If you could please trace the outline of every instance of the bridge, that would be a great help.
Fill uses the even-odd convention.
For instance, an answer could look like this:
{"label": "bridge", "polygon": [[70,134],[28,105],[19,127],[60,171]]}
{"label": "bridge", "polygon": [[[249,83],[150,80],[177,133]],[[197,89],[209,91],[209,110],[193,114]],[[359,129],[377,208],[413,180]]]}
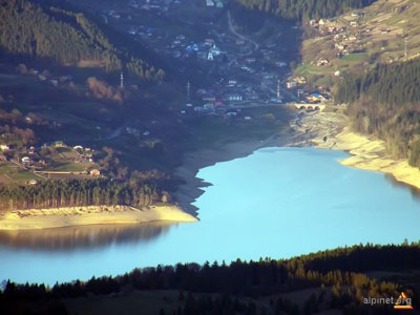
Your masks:
{"label": "bridge", "polygon": [[326,105],[325,104],[321,104],[303,103],[293,103],[294,106],[298,109],[314,110],[318,110],[323,111],[326,107]]}

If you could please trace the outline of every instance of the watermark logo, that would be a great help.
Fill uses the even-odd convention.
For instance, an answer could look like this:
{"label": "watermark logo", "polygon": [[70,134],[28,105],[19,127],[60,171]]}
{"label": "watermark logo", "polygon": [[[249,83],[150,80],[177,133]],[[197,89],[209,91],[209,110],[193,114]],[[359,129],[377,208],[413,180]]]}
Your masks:
{"label": "watermark logo", "polygon": [[398,298],[392,297],[369,297],[363,298],[363,302],[364,304],[373,306],[376,305],[388,305],[393,306],[394,309],[399,310],[413,310],[412,301],[412,300],[405,292],[401,292],[401,293]]}
{"label": "watermark logo", "polygon": [[401,293],[396,302],[394,306],[394,309],[405,310],[413,310],[412,301],[405,293],[406,292],[401,292]]}

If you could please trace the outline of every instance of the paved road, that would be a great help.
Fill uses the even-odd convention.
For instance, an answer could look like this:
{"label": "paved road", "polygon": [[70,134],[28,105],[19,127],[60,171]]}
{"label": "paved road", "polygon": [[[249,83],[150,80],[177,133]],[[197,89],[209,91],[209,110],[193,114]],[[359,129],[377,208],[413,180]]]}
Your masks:
{"label": "paved road", "polygon": [[249,50],[248,52],[241,54],[237,57],[236,57],[228,63],[229,68],[231,67],[233,63],[235,63],[238,58],[241,57],[247,56],[252,54],[257,50],[259,49],[259,44],[256,42],[240,34],[235,30],[233,26],[232,19],[230,11],[228,11],[227,14],[229,28],[230,32],[236,36],[237,37],[252,44],[254,47],[254,48]]}

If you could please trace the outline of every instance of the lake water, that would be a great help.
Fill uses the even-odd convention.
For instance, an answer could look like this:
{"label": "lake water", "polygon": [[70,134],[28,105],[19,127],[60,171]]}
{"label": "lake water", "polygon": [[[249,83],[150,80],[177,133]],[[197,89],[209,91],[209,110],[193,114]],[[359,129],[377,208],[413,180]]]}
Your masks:
{"label": "lake water", "polygon": [[204,193],[195,204],[199,209],[200,222],[184,224],[152,224],[140,226],[112,226],[80,227],[35,231],[0,233],[0,281],[9,278],[18,282],[45,282],[50,284],[77,279],[85,280],[95,276],[123,274],[137,267],[152,266],[181,262],[232,261],[239,257],[243,260],[257,260],[261,257],[284,258],[330,248],[369,242],[378,244],[401,243],[406,239],[416,241],[420,239],[420,198],[406,186],[397,185],[380,173],[360,170],[343,166],[337,162],[349,155],[345,152],[324,150],[312,148],[264,148],[248,156],[201,169],[198,176],[213,185],[206,188]]}

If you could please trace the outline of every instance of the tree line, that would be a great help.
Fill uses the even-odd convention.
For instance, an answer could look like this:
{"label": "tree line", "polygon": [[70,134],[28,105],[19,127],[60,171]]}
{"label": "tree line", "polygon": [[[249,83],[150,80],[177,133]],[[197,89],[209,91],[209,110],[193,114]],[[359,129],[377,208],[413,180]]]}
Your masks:
{"label": "tree line", "polygon": [[15,62],[22,62],[34,60],[51,59],[59,64],[66,65],[78,65],[81,61],[95,67],[99,67],[109,72],[122,70],[127,71],[141,78],[149,80],[161,79],[164,75],[163,70],[155,68],[137,56],[129,55],[116,47],[99,27],[83,14],[28,0],[1,0],[0,5],[0,54]]}
{"label": "tree line", "polygon": [[[311,314],[327,309],[341,309],[345,315],[359,314],[390,314],[393,306],[377,307],[363,305],[363,297],[398,297],[402,290],[413,298],[413,304],[418,307],[419,299],[415,289],[397,282],[383,281],[369,277],[365,273],[378,270],[401,273],[407,270],[417,270],[420,259],[420,242],[411,244],[378,246],[367,244],[320,252],[284,260],[262,259],[255,261],[244,262],[239,259],[229,265],[217,262],[200,265],[193,263],[180,263],[175,266],[159,266],[150,268],[136,269],[122,276],[95,278],[85,282],[77,281],[71,283],[57,284],[52,287],[42,285],[20,285],[7,281],[4,291],[0,295],[0,304],[13,305],[13,301],[50,299],[54,302],[58,299],[117,293],[128,287],[138,290],[178,290],[182,307],[169,315],[241,314],[257,315],[264,314],[289,314],[302,315]],[[292,302],[280,294],[311,288],[319,288],[318,292],[313,294],[301,303]],[[258,305],[258,298],[270,298],[267,306]],[[162,308],[159,314],[166,314]]]}
{"label": "tree line", "polygon": [[388,64],[378,64],[372,69],[364,73],[356,75],[350,75],[339,83],[335,101],[349,103],[349,113],[355,129],[360,132],[377,136],[386,141],[388,151],[396,158],[408,158],[411,166],[420,167],[420,91],[418,87],[420,83],[420,58],[411,61]]}
{"label": "tree line", "polygon": [[9,184],[0,186],[0,208],[1,212],[30,209],[60,207],[70,207],[96,205],[96,206],[111,205],[124,205],[136,207],[140,207],[149,206],[154,203],[161,200],[162,196],[158,189],[154,185],[134,180],[126,181],[111,180],[105,179],[98,179],[94,180],[53,180],[42,181],[35,185],[29,185]]}
{"label": "tree line", "polygon": [[351,9],[361,8],[367,6],[376,1],[377,0],[236,0],[237,3],[249,9],[254,9],[279,16],[283,18],[292,20],[311,19],[315,19],[333,17],[337,16]]}

